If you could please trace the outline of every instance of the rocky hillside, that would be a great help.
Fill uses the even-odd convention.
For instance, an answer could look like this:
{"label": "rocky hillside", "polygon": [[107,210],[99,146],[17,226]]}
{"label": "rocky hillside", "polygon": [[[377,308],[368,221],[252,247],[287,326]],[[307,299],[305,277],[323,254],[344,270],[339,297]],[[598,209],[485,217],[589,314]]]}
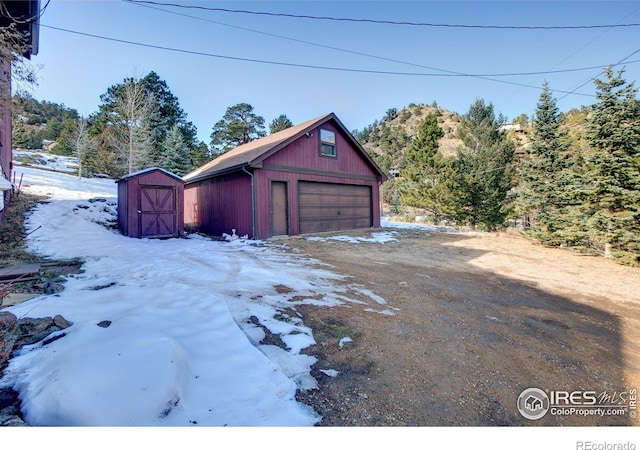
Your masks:
{"label": "rocky hillside", "polygon": [[[361,131],[356,131],[355,135],[367,151],[387,174],[393,176],[394,171],[401,170],[405,167],[404,150],[416,135],[420,124],[428,114],[433,113],[437,115],[439,124],[445,135],[440,141],[439,151],[446,157],[455,157],[458,147],[462,146],[462,141],[456,137],[458,128],[461,118],[460,114],[441,108],[436,105],[412,104],[400,110],[394,109],[388,110],[384,118],[366,127]],[[529,129],[519,124],[506,127],[505,131],[511,136],[516,144],[517,151],[521,151],[528,143]]]}

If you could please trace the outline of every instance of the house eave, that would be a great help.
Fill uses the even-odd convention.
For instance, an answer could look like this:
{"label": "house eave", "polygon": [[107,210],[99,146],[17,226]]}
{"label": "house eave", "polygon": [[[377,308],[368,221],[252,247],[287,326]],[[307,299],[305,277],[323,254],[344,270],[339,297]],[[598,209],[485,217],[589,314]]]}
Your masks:
{"label": "house eave", "polygon": [[208,179],[215,178],[226,175],[231,173],[243,171],[243,168],[254,167],[249,163],[244,163],[238,165],[223,169],[219,171],[207,173],[200,175],[187,179],[183,179],[185,186],[202,181]]}

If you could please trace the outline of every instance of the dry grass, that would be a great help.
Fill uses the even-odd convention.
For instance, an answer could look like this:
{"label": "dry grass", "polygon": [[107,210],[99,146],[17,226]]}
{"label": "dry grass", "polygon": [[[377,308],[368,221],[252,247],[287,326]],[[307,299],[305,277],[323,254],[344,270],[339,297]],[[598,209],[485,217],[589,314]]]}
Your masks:
{"label": "dry grass", "polygon": [[22,193],[18,196],[13,198],[3,221],[0,225],[0,267],[25,264],[45,262],[44,258],[38,256],[28,252],[24,240],[27,234],[24,224],[25,215],[43,198]]}

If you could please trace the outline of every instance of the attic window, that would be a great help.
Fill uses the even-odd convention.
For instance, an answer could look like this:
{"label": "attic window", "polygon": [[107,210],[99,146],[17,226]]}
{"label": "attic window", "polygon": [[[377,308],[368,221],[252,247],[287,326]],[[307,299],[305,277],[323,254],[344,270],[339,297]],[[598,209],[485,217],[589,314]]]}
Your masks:
{"label": "attic window", "polygon": [[320,131],[320,155],[325,156],[336,157],[336,139],[335,132],[330,130],[322,129]]}

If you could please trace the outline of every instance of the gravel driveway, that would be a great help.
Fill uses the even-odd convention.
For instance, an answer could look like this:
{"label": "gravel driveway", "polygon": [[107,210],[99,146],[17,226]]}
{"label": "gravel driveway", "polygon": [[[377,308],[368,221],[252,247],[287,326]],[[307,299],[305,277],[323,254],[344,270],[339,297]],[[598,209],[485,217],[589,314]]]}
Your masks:
{"label": "gravel driveway", "polygon": [[[629,392],[640,387],[640,269],[621,266],[602,258],[582,256],[564,250],[541,247],[519,237],[502,234],[456,233],[399,230],[391,232],[396,240],[382,244],[365,242],[357,244],[334,240],[328,235],[321,241],[298,238],[285,241],[291,251],[301,251],[333,267],[335,271],[349,276],[344,285],[360,285],[387,300],[386,311],[393,311],[395,315],[375,313],[363,305],[349,303],[342,307],[324,308],[309,305],[298,309],[307,325],[313,328],[317,343],[307,351],[319,359],[312,374],[319,380],[320,389],[298,394],[300,400],[309,404],[323,416],[322,426],[454,426],[521,425],[557,426],[638,425],[634,410],[626,409],[624,415],[579,415],[566,409],[565,414],[549,413],[537,421],[521,416],[516,405],[520,393],[535,386],[550,395],[559,391],[591,391],[608,395],[606,411],[628,401]],[[371,237],[371,230],[347,233],[351,236]],[[341,346],[337,342],[346,335],[353,340]],[[326,375],[325,369],[337,370],[337,377]]]}

